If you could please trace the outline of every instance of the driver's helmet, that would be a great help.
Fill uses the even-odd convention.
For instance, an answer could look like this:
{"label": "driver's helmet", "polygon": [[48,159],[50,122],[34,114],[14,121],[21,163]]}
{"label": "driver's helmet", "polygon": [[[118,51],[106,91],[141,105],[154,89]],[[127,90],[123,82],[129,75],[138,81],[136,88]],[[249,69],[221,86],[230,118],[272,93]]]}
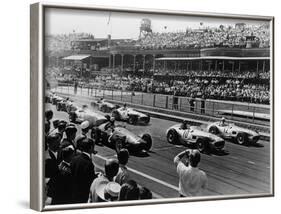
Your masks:
{"label": "driver's helmet", "polygon": [[222,116],[221,122],[224,123],[225,123],[226,119],[223,117]]}
{"label": "driver's helmet", "polygon": [[188,121],[187,120],[183,120],[182,123],[182,129],[186,129],[187,127]]}
{"label": "driver's helmet", "polygon": [[124,105],[123,104],[124,110],[127,106],[127,105],[125,102]]}
{"label": "driver's helmet", "polygon": [[115,122],[115,118],[113,117],[112,118],[111,116],[110,121],[112,124]]}

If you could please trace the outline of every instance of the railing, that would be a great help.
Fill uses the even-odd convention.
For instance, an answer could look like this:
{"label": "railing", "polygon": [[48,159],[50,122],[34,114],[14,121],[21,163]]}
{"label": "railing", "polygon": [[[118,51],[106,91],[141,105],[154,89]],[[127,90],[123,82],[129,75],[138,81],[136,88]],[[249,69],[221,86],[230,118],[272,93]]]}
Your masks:
{"label": "railing", "polygon": [[114,90],[85,87],[73,87],[73,85],[61,85],[53,89],[55,92],[66,93],[64,94],[88,96],[96,98],[104,97],[104,99],[147,106],[187,113],[194,114],[202,117],[207,116],[215,117],[219,118],[224,117],[231,120],[251,123],[268,126],[270,125],[270,105],[225,101],[185,97],[150,93],[126,91],[122,90]]}

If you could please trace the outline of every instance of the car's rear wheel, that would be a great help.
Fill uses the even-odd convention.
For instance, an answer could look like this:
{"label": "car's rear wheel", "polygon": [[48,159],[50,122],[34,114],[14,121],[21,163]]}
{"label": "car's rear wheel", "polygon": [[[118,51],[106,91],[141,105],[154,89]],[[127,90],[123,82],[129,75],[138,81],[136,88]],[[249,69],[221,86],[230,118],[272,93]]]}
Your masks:
{"label": "car's rear wheel", "polygon": [[137,123],[137,117],[136,116],[132,116],[130,115],[128,119],[128,123],[130,124],[134,124],[133,125]]}
{"label": "car's rear wheel", "polygon": [[115,142],[115,150],[118,154],[120,151],[123,147],[123,140],[121,139],[117,139]]}
{"label": "car's rear wheel", "polygon": [[60,105],[58,103],[56,106],[56,110],[59,111],[61,110]]}
{"label": "car's rear wheel", "polygon": [[208,153],[209,151],[209,145],[207,140],[202,138],[199,138],[197,141],[197,146],[198,150],[202,153],[205,153],[203,152]]}
{"label": "car's rear wheel", "polygon": [[149,151],[151,149],[152,145],[152,139],[151,135],[147,134],[144,134],[142,137],[142,138],[145,142],[144,150],[145,149],[147,151]]}
{"label": "car's rear wheel", "polygon": [[91,138],[95,141],[95,144],[99,145],[104,143],[102,142],[101,141],[101,132],[98,128],[94,127],[96,128],[92,128],[91,134]]}
{"label": "car's rear wheel", "polygon": [[219,134],[219,129],[215,126],[211,126],[209,130],[209,132],[216,135]]}
{"label": "car's rear wheel", "polygon": [[178,142],[178,136],[177,132],[173,129],[172,129],[168,131],[167,135],[167,139],[168,143],[173,144],[177,144]]}
{"label": "car's rear wheel", "polygon": [[245,145],[247,142],[247,137],[246,133],[238,133],[237,137],[236,138],[237,143],[241,145]]}
{"label": "car's rear wheel", "polygon": [[76,121],[76,114],[74,112],[70,112],[69,115],[69,121],[73,123],[77,122]]}
{"label": "car's rear wheel", "polygon": [[120,116],[119,112],[116,110],[115,109],[112,113],[112,117],[116,118],[114,119],[116,120],[120,120],[121,119]]}

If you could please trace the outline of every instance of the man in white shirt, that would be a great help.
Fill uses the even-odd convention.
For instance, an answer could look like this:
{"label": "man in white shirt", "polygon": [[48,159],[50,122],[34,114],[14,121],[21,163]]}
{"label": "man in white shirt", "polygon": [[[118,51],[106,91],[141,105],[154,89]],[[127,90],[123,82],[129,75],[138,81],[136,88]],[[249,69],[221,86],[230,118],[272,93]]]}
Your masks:
{"label": "man in white shirt", "polygon": [[[203,196],[203,192],[207,187],[207,182],[208,184],[206,173],[201,170],[197,167],[200,161],[201,155],[200,157],[200,152],[197,150],[192,150],[188,149],[178,154],[174,159],[174,163],[176,164],[177,168],[177,172],[179,176],[179,192],[181,197]],[[183,157],[187,157],[188,161],[185,163],[182,161]]]}

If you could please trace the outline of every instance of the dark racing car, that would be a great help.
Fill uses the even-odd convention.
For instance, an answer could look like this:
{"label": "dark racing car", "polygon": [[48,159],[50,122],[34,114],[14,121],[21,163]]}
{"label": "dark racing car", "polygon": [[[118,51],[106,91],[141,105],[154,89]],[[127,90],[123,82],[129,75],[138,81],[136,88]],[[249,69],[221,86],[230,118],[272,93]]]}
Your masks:
{"label": "dark racing car", "polygon": [[98,100],[96,100],[92,102],[91,101],[91,106],[94,108],[98,109],[98,110],[103,112],[106,113],[110,113],[115,109],[118,107],[118,106],[111,103],[107,102],[102,99]]}
{"label": "dark racing car", "polygon": [[152,139],[150,135],[148,134],[144,134],[141,136],[139,136],[133,133],[124,127],[120,126],[116,126],[112,127],[109,121],[105,123],[103,123],[100,125],[92,128],[92,138],[96,140],[94,141],[98,144],[102,144],[114,149],[118,152],[123,148],[127,148],[130,153],[147,154],[147,152],[151,149],[152,145]]}

